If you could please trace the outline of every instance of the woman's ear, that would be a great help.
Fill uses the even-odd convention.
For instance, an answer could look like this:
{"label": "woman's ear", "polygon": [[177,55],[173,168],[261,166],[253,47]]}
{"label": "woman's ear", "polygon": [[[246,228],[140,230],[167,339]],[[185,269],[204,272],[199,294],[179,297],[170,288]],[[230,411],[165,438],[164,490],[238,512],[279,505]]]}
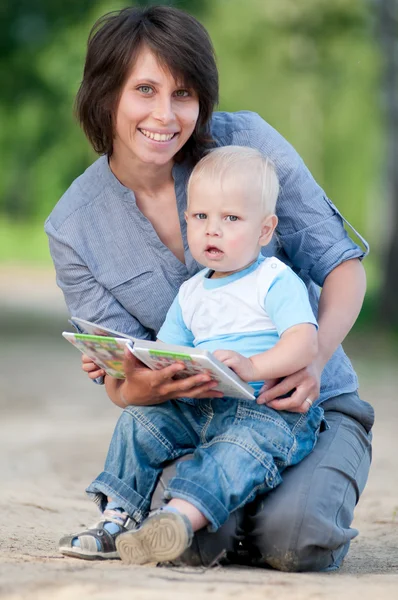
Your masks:
{"label": "woman's ear", "polygon": [[259,244],[262,246],[266,246],[271,240],[276,227],[278,222],[278,218],[275,214],[271,214],[264,218],[261,227],[261,232],[259,240]]}

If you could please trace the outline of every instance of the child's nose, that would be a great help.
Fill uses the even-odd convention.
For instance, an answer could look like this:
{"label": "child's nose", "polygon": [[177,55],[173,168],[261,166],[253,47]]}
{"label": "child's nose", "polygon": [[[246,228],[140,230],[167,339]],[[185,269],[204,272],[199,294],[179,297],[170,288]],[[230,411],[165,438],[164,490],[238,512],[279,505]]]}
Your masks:
{"label": "child's nose", "polygon": [[209,219],[207,225],[206,234],[209,236],[220,236],[221,234],[221,228],[219,224],[219,223],[213,221],[213,223]]}

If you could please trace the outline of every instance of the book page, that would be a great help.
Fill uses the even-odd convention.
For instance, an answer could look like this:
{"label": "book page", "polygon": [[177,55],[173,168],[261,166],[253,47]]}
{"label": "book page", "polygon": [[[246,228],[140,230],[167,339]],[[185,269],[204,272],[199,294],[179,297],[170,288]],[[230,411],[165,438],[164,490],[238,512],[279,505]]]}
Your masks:
{"label": "book page", "polygon": [[63,336],[71,343],[83,353],[87,354],[93,361],[106,371],[110,376],[123,379],[125,376],[123,368],[124,350],[128,339],[111,337],[82,334],[76,334],[64,331]]}
{"label": "book page", "polygon": [[149,344],[147,341],[144,347],[137,341],[132,348],[128,345],[133,354],[148,366],[153,369],[160,369],[169,366],[177,361],[184,363],[185,370],[175,375],[175,379],[181,379],[189,377],[205,372],[209,373],[213,380],[217,381],[218,385],[216,389],[224,393],[224,395],[236,398],[254,399],[253,388],[245,382],[242,381],[233,371],[215,359],[209,352],[188,347],[187,348],[176,346],[176,350],[172,350],[173,346],[162,344],[161,348],[156,348],[156,343]]}

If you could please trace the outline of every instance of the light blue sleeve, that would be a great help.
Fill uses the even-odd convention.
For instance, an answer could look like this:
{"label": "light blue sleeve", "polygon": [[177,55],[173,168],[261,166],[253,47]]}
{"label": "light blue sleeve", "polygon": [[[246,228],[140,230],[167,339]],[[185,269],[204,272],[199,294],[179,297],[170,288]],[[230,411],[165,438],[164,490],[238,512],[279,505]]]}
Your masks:
{"label": "light blue sleeve", "polygon": [[158,333],[157,338],[161,341],[168,344],[173,344],[193,347],[193,343],[194,337],[191,331],[187,328],[183,319],[182,313],[179,301],[179,297],[178,294],[168,311],[164,322]]}
{"label": "light blue sleeve", "polygon": [[289,328],[295,325],[306,323],[312,323],[317,327],[317,323],[309,301],[308,294],[305,284],[302,281],[290,268],[286,268],[277,276],[271,285],[266,296],[264,306],[267,313],[273,322],[278,332],[279,336]]}

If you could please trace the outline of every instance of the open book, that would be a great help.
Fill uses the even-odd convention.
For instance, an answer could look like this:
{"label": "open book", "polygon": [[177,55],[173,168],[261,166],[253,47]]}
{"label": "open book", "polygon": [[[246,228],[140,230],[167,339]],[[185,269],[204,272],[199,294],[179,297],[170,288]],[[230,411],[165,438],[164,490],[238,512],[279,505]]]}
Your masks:
{"label": "open book", "polygon": [[175,378],[185,378],[205,371],[210,373],[213,379],[218,382],[217,390],[223,392],[225,396],[250,400],[255,400],[253,388],[241,379],[229,368],[215,358],[210,351],[190,347],[173,345],[138,339],[75,317],[71,317],[70,321],[78,330],[86,333],[77,333],[63,332],[63,336],[81,351],[87,355],[110,375],[117,378],[124,378],[123,364],[125,346],[141,361],[153,370],[163,368],[177,361],[184,363],[185,369],[177,374]]}

